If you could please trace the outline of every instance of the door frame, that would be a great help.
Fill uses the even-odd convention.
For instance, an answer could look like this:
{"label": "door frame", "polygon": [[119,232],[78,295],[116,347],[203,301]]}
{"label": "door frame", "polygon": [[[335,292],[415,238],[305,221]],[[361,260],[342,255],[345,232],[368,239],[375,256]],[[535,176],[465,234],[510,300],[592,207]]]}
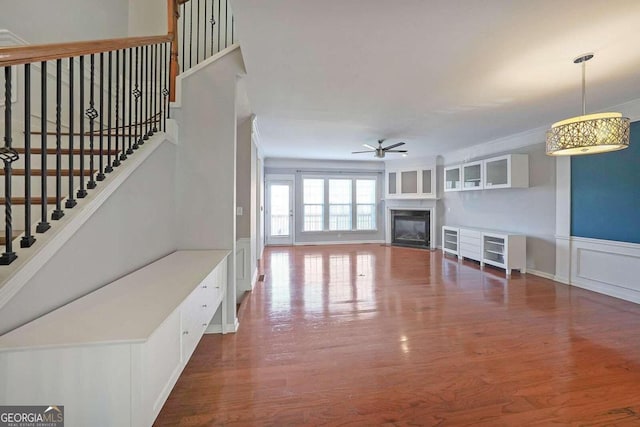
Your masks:
{"label": "door frame", "polygon": [[[293,245],[295,241],[296,208],[295,187],[295,175],[283,174],[265,174],[265,193],[266,197],[265,204],[264,220],[265,224],[265,245]],[[270,219],[271,211],[271,192],[270,185],[273,183],[280,183],[287,184],[291,187],[290,201],[291,205],[290,226],[290,234],[288,238],[277,238],[274,240],[271,235],[271,224]]]}

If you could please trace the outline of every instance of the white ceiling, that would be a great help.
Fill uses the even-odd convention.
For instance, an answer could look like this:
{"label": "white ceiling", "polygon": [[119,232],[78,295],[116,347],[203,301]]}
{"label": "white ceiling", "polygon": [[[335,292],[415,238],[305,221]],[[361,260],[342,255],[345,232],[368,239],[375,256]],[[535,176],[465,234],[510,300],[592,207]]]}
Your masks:
{"label": "white ceiling", "polygon": [[542,126],[581,113],[581,69],[572,59],[585,52],[596,53],[587,66],[587,112],[593,112],[640,97],[640,0],[232,0],[247,73],[247,94],[258,120],[261,147],[266,157],[373,160],[370,154],[349,154],[384,137],[390,142],[405,141],[411,157],[440,154]]}

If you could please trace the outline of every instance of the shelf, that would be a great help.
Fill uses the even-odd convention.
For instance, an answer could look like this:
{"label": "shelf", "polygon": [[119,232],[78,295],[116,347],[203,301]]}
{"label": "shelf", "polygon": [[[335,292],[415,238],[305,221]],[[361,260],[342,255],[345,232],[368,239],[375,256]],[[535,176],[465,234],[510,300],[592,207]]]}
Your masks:
{"label": "shelf", "polygon": [[504,253],[502,251],[500,252],[484,248],[486,249],[483,251],[494,254],[501,256],[504,256]]}

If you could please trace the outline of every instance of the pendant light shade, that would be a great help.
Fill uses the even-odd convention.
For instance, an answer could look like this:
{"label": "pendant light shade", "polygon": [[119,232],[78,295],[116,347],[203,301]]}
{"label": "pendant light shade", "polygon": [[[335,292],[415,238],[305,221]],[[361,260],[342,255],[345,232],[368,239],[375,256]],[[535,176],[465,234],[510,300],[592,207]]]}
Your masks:
{"label": "pendant light shade", "polygon": [[585,63],[592,58],[593,54],[587,54],[577,58],[574,63],[582,63],[582,83],[583,115],[571,118],[554,123],[546,134],[546,154],[556,156],[594,154],[624,149],[629,146],[630,126],[630,120],[619,113],[608,113],[585,114],[586,107],[585,94]]}

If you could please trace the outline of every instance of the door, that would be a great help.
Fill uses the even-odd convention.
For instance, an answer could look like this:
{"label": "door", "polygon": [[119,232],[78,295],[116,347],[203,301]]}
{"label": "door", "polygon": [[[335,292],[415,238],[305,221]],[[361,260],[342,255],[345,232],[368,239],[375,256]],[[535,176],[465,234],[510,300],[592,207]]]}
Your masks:
{"label": "door", "polygon": [[293,180],[269,180],[267,183],[267,205],[266,220],[267,244],[274,245],[293,245]]}

